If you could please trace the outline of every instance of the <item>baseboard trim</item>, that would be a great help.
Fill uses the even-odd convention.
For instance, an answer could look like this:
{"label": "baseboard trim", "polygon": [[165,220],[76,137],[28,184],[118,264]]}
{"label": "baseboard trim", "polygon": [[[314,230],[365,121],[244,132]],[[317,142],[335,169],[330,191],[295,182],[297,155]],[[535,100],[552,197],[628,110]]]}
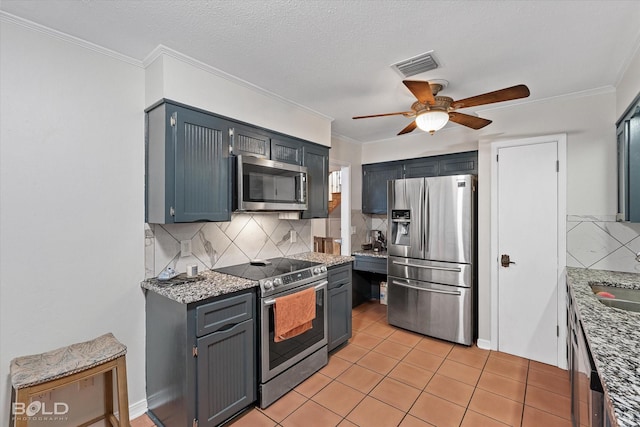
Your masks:
{"label": "baseboard trim", "polygon": [[147,412],[147,403],[146,399],[144,399],[140,401],[130,405],[129,408],[130,420],[132,420],[141,416]]}
{"label": "baseboard trim", "polygon": [[481,339],[477,339],[477,347],[481,349],[490,350],[492,349],[491,342],[490,340]]}

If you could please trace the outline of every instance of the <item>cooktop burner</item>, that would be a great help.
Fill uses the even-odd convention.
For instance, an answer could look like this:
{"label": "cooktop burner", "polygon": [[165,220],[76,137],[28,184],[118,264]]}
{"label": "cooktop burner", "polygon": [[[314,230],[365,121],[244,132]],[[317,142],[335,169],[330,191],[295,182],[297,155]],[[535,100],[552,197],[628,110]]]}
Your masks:
{"label": "cooktop burner", "polygon": [[268,265],[261,265],[249,263],[236,265],[215,269],[214,271],[240,277],[258,281],[262,279],[270,278],[320,265],[320,263],[303,260],[292,259],[288,258],[272,258],[265,261]]}

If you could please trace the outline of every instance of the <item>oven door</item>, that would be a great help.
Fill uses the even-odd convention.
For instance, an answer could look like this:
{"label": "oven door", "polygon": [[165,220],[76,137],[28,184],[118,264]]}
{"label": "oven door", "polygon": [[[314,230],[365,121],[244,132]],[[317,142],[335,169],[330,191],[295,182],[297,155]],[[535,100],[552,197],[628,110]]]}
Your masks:
{"label": "oven door", "polygon": [[[289,368],[316,351],[327,345],[327,280],[314,282],[269,298],[261,298],[261,382],[264,383]],[[292,294],[309,288],[314,286],[316,290],[316,316],[312,323],[312,328],[304,333],[292,338],[278,342],[274,342],[274,312],[275,298]]]}

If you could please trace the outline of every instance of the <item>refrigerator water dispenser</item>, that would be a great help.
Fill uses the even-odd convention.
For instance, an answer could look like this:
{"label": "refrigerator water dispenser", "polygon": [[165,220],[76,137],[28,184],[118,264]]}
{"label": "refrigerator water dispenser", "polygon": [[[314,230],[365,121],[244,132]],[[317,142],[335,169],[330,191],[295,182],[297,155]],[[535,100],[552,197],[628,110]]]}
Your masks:
{"label": "refrigerator water dispenser", "polygon": [[391,233],[391,240],[394,245],[399,245],[410,246],[410,229],[411,225],[410,210],[392,210]]}

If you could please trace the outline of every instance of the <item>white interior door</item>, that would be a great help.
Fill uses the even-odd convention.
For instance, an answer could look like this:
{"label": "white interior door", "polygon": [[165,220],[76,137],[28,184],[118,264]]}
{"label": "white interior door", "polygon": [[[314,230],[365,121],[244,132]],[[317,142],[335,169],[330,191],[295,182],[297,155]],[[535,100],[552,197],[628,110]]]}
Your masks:
{"label": "white interior door", "polygon": [[[550,141],[524,145],[498,148],[498,175],[497,227],[498,239],[498,347],[500,351],[558,366],[558,258],[558,175],[557,171],[558,141]],[[501,255],[508,255],[512,263],[505,267],[501,265]]]}

